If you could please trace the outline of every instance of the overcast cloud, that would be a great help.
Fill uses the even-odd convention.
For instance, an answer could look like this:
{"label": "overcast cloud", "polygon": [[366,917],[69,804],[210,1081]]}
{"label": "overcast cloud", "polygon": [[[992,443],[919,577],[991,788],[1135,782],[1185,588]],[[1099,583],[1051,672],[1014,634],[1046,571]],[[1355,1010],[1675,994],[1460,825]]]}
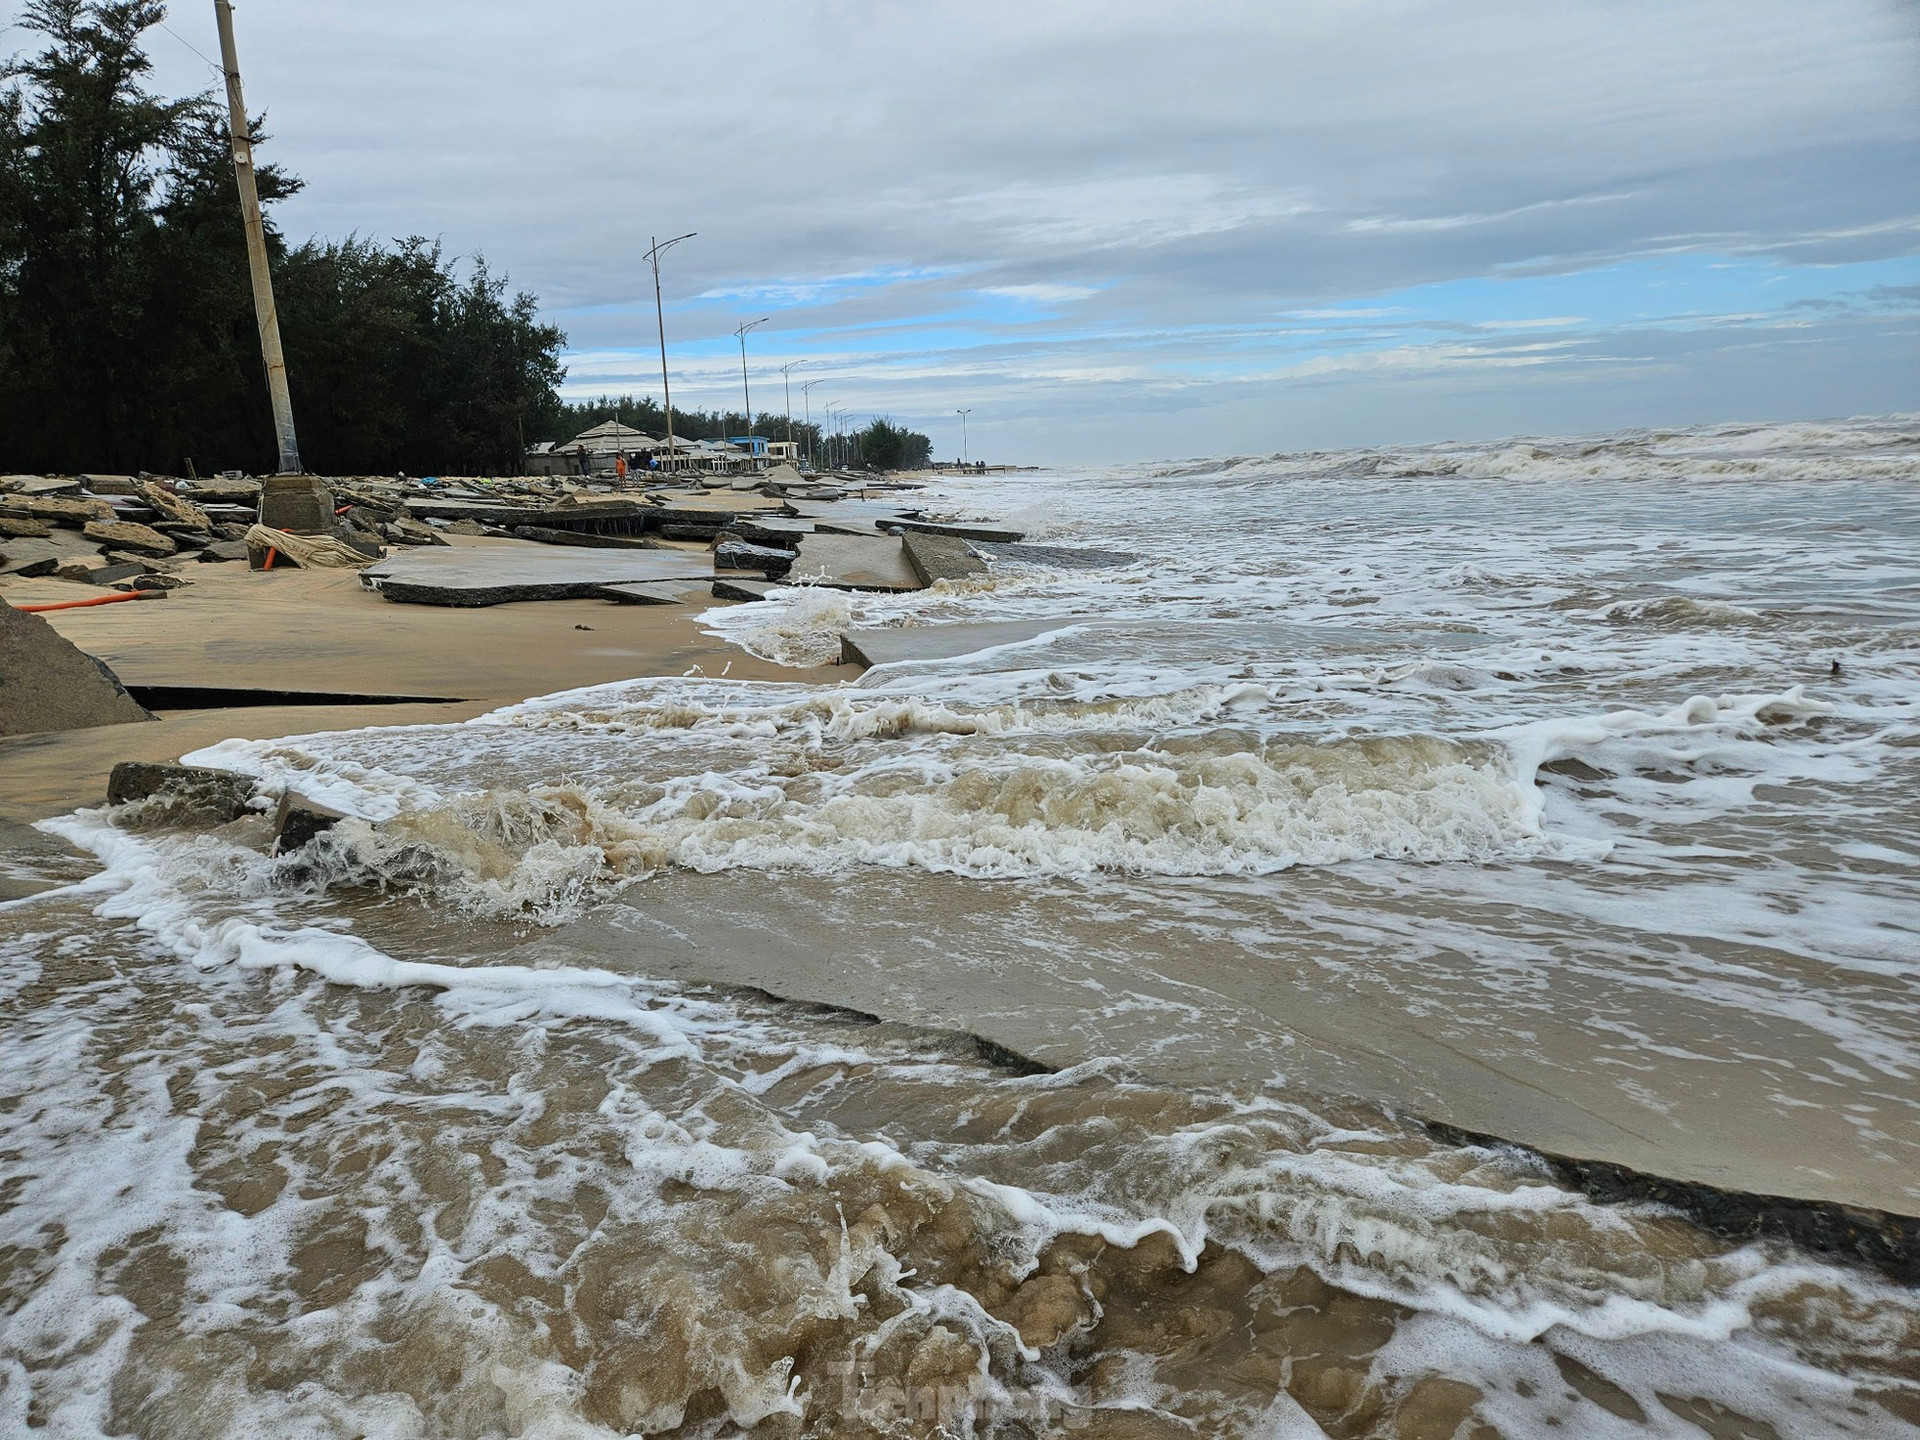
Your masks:
{"label": "overcast cloud", "polygon": [[[665,274],[676,401],[738,405],[738,354],[728,333],[741,319],[773,316],[751,339],[756,408],[779,408],[778,363],[825,380],[813,397],[928,429],[942,455],[959,448],[953,410],[970,405],[975,456],[1024,460],[1110,459],[1920,408],[1920,6],[1895,0],[1315,0],[1203,3],[970,0],[965,4],[503,3],[499,0],[243,0],[236,16],[251,108],[268,110],[272,156],[309,185],[277,218],[291,236],[424,233],[508,271],[571,336],[569,394],[658,390],[646,236],[701,232],[671,254]],[[197,87],[214,50],[210,4],[183,3],[152,42],[167,87]]]}

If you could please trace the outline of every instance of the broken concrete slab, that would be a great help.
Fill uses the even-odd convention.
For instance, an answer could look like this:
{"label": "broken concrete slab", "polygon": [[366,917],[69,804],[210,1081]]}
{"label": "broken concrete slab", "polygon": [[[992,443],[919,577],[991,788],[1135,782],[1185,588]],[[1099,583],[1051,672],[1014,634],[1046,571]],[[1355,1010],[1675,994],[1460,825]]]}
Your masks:
{"label": "broken concrete slab", "polygon": [[221,539],[213,542],[200,549],[196,558],[203,563],[245,561],[249,560],[249,548],[244,539]]}
{"label": "broken concrete slab", "polygon": [[[586,548],[625,549],[659,549],[657,543],[641,535],[613,535],[558,529],[529,525],[512,526],[511,533],[519,538],[545,544],[568,545]],[[459,533],[456,523],[455,533]]]}
{"label": "broken concrete slab", "polygon": [[908,530],[901,538],[909,563],[924,584],[931,585],[940,580],[959,581],[988,573],[988,566],[965,540],[952,536]]}
{"label": "broken concrete slab", "polygon": [[131,521],[95,521],[85,523],[82,533],[85,537],[107,547],[139,554],[163,557],[175,554],[179,548],[174,540],[146,525]]}
{"label": "broken concrete slab", "polygon": [[714,549],[714,565],[717,570],[740,570],[757,572],[769,578],[780,578],[787,574],[796,561],[795,551],[757,545],[734,539],[724,539]]}
{"label": "broken concrete slab", "polygon": [[617,603],[655,605],[684,603],[688,582],[657,582],[607,585],[598,587],[590,593],[596,598],[603,598]]}
{"label": "broken concrete slab", "polygon": [[23,495],[77,495],[82,487],[81,478],[72,476],[46,476],[17,474],[0,477],[0,491]]}
{"label": "broken concrete slab", "polygon": [[73,559],[58,564],[52,573],[58,578],[77,583],[99,586],[104,586],[147,573],[147,566],[142,562],[127,562],[110,560],[103,557],[98,560]]}
{"label": "broken concrete slab", "polygon": [[1001,544],[1017,543],[1024,539],[1024,532],[987,524],[937,522],[910,518],[897,521],[899,528],[930,534],[948,536],[964,540]]}
{"label": "broken concrete slab", "polygon": [[813,521],[783,516],[740,516],[730,528],[731,532],[750,543],[789,550],[795,550],[803,537],[814,532],[816,527]]}
{"label": "broken concrete slab", "polygon": [[717,599],[745,602],[764,601],[771,592],[780,587],[775,582],[747,580],[731,577],[717,577],[712,581],[711,594]]}
{"label": "broken concrete slab", "polygon": [[289,790],[282,795],[276,814],[274,824],[275,835],[274,854],[285,854],[301,848],[348,817],[345,813]]}
{"label": "broken concrete slab", "polygon": [[818,584],[835,588],[889,592],[920,590],[925,586],[907,559],[904,544],[898,537],[870,537],[819,533],[803,538],[789,575],[790,582]]}
{"label": "broken concrete slab", "polygon": [[470,607],[523,601],[585,597],[604,585],[703,578],[710,574],[710,557],[666,548],[641,550],[554,547],[528,544],[412,550],[392,556],[362,573],[363,584],[395,602]]}
{"label": "broken concrete slab", "polygon": [[126,691],[112,671],[61,636],[39,615],[24,613],[0,601],[0,736],[80,729],[154,719]]}
{"label": "broken concrete slab", "polygon": [[162,520],[194,530],[205,532],[212,529],[212,519],[200,506],[190,500],[175,494],[154,482],[139,482],[134,493],[154,510]]}
{"label": "broken concrete slab", "polygon": [[116,764],[109,777],[107,798],[110,805],[144,802],[145,818],[168,824],[221,825],[232,821],[251,811],[256,784],[251,777],[208,768],[169,763],[126,761]]}
{"label": "broken concrete slab", "polygon": [[52,573],[59,565],[76,559],[94,563],[99,561],[100,551],[98,546],[83,539],[77,531],[61,529],[53,532],[49,537],[10,539],[5,544],[6,561],[0,564],[0,575],[36,576]]}
{"label": "broken concrete slab", "polygon": [[263,481],[250,478],[232,479],[224,478],[213,478],[182,482],[181,489],[192,497],[195,502],[203,506],[211,504],[242,504],[250,506],[256,505],[263,489]]}
{"label": "broken concrete slab", "polygon": [[53,529],[46,521],[24,517],[17,517],[0,515],[0,537],[11,538],[45,538],[51,535]]}
{"label": "broken concrete slab", "polygon": [[277,475],[264,479],[259,495],[258,523],[270,530],[290,532],[303,535],[329,535],[333,533],[335,505],[331,490],[318,477],[309,475]]}
{"label": "broken concrete slab", "polygon": [[1089,621],[1084,617],[949,624],[917,627],[865,629],[846,632],[842,637],[842,663],[866,666],[934,661],[975,654],[1001,646],[1020,644]]}
{"label": "broken concrete slab", "polygon": [[141,483],[138,477],[129,475],[83,474],[76,478],[87,492],[102,496],[135,496]]}
{"label": "broken concrete slab", "polygon": [[114,521],[116,513],[110,501],[92,497],[49,495],[43,496],[0,496],[0,514],[21,518],[39,519],[53,525],[77,529],[92,521]]}

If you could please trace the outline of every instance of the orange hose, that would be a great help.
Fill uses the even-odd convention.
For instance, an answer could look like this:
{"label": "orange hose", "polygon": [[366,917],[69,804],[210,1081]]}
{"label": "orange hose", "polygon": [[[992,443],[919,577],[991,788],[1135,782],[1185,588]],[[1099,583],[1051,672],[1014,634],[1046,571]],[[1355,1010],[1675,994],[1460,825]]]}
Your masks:
{"label": "orange hose", "polygon": [[135,600],[154,598],[164,598],[166,591],[138,591],[124,592],[70,601],[31,605],[21,605],[12,607],[24,613],[35,613],[96,606]]}
{"label": "orange hose", "polygon": [[269,571],[273,568],[277,553],[277,549],[270,547],[267,552],[262,568],[263,571]]}

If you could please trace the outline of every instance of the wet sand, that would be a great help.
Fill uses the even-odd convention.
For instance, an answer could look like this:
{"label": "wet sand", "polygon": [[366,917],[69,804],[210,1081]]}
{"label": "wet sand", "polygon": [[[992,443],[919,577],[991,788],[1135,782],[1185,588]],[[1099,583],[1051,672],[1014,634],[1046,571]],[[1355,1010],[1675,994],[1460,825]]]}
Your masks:
{"label": "wet sand", "polygon": [[[0,738],[0,821],[9,845],[21,837],[13,827],[100,802],[111,767],[120,760],[169,760],[227,738],[260,738],[376,726],[457,722],[530,697],[641,676],[704,673],[757,679],[832,678],[836,671],[798,672],[746,654],[699,631],[696,618],[714,602],[696,589],[682,605],[636,606],[593,600],[532,602],[473,609],[394,604],[362,588],[357,571],[279,569],[263,573],[232,563],[183,566],[188,585],[166,599],[51,612],[44,616],[61,635],[108,665],[128,687],[184,687],[365,696],[430,697],[439,703],[244,706],[160,712],[156,723]],[[0,598],[13,605],[60,603],[107,592],[43,577],[0,583]],[[483,548],[520,542],[456,538],[453,543]]]}

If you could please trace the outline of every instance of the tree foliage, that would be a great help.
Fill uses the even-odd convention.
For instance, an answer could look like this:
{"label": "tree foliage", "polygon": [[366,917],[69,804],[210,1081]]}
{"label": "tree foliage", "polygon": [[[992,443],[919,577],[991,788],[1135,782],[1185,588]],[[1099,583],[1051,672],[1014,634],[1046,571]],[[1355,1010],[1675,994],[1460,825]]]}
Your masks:
{"label": "tree foliage", "polygon": [[876,470],[904,470],[927,468],[931,453],[931,442],[928,436],[894,425],[888,418],[880,417],[859,433],[856,453],[861,467]]}
{"label": "tree foliage", "polygon": [[[209,93],[171,101],[148,93],[141,36],[165,14],[158,0],[26,0],[21,25],[41,38],[39,48],[0,67],[0,465],[24,470],[155,469],[267,468],[276,452],[255,323],[224,108]],[[476,261],[464,272],[435,244],[416,237],[387,245],[356,237],[289,247],[270,223],[267,238],[303,460],[327,473],[514,471],[527,441],[556,423],[562,333],[536,320],[536,302]],[[300,182],[269,164],[255,171],[263,204],[297,193]]]}

